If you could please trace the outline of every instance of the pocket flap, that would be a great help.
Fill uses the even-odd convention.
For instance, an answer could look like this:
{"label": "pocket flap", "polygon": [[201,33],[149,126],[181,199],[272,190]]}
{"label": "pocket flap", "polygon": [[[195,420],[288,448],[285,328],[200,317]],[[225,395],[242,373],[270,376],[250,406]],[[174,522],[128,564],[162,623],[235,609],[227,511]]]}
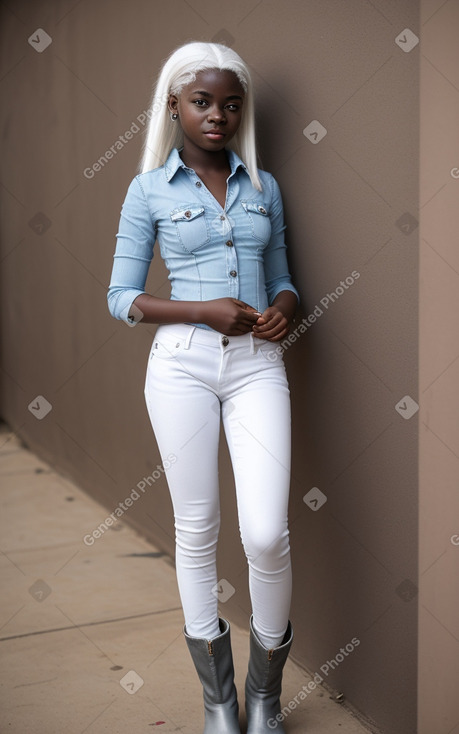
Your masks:
{"label": "pocket flap", "polygon": [[243,208],[248,212],[252,212],[260,214],[264,216],[268,216],[268,212],[266,208],[261,201],[248,201],[241,201]]}
{"label": "pocket flap", "polygon": [[200,206],[193,205],[187,206],[185,205],[180,207],[173,210],[170,215],[171,216],[171,220],[175,222],[180,221],[191,221],[196,218],[200,216],[205,212],[204,207]]}

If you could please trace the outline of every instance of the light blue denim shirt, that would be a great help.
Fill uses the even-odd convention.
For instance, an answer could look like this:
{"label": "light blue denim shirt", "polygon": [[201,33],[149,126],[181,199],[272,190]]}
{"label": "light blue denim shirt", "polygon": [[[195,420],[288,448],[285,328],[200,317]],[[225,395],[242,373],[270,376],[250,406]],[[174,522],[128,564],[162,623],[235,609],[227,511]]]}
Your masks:
{"label": "light blue denim shirt", "polygon": [[[226,149],[232,174],[227,179],[226,200],[224,210],[192,168],[187,167],[181,159],[177,148],[173,148],[163,166],[136,176],[130,184],[122,208],[111,280],[108,292],[108,304],[111,315],[132,325],[128,313],[135,298],[145,292],[144,288],[156,240],[168,271],[171,284],[171,300],[204,301],[225,297],[240,299],[262,313],[282,290],[289,290],[298,295],[289,275],[284,237],[283,205],[278,185],[271,174],[259,169],[263,192],[253,188],[246,166],[233,150]],[[207,325],[197,324],[205,329]]]}

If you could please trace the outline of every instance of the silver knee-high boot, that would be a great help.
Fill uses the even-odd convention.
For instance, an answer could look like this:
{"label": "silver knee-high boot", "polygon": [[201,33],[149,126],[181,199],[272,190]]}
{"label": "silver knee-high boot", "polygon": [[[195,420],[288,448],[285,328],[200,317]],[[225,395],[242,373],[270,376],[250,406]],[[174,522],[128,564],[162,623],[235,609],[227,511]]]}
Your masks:
{"label": "silver knee-high boot", "polygon": [[221,634],[211,640],[189,636],[184,626],[184,635],[197,672],[203,688],[203,692],[205,711],[205,721],[204,734],[241,734],[238,719],[238,706],[236,689],[234,683],[234,671],[230,637],[230,625],[225,619],[219,619]]}
{"label": "silver knee-high boot", "polygon": [[273,724],[277,734],[286,734],[281,722],[276,720],[276,715],[280,713],[280,699],[283,669],[289,653],[293,638],[293,631],[290,621],[282,643],[279,647],[269,650],[262,645],[255,632],[253,625],[253,618],[250,618],[250,654],[247,679],[245,687],[246,705],[246,710],[248,726],[247,734],[268,734],[273,732]]}

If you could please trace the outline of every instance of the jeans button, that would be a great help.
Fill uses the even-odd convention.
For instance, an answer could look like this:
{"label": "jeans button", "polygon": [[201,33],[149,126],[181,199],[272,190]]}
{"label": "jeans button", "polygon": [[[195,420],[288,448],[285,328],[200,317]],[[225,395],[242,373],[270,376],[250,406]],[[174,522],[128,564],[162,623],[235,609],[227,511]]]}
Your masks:
{"label": "jeans button", "polygon": [[228,337],[224,336],[223,336],[221,341],[223,346],[225,347],[229,344],[229,340]]}

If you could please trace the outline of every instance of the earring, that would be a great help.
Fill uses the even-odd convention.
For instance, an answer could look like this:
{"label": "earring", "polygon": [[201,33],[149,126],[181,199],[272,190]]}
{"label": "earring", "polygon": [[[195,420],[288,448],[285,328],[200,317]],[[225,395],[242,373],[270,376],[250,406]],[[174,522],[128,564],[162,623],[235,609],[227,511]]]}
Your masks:
{"label": "earring", "polygon": [[177,120],[178,118],[178,114],[176,113],[170,113],[170,118],[173,122]]}

